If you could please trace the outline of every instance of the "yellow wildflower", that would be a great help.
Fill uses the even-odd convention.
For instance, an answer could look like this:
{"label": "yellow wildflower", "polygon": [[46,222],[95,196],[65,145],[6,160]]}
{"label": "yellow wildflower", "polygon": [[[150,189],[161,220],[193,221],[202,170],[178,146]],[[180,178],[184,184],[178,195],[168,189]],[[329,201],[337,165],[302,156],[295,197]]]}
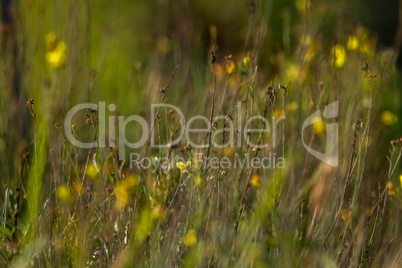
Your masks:
{"label": "yellow wildflower", "polygon": [[351,213],[349,209],[344,209],[342,212],[341,217],[345,224],[349,223],[351,219]]}
{"label": "yellow wildflower", "polygon": [[56,189],[56,196],[66,202],[70,202],[71,200],[71,194],[69,188],[66,186],[61,186]]}
{"label": "yellow wildflower", "polygon": [[296,0],[295,4],[297,9],[301,12],[303,12],[309,10],[311,7],[311,1],[309,0]]}
{"label": "yellow wildflower", "polygon": [[381,118],[384,125],[391,125],[395,124],[398,120],[398,119],[397,115],[396,115],[391,112],[387,110],[385,111],[383,111]]}
{"label": "yellow wildflower", "polygon": [[152,217],[156,219],[164,219],[166,216],[166,209],[165,209],[160,205],[158,205],[154,207],[152,211]]}
{"label": "yellow wildflower", "polygon": [[359,40],[357,36],[356,35],[353,35],[349,36],[347,43],[347,49],[350,50],[356,50],[359,46]]}
{"label": "yellow wildflower", "polygon": [[284,116],[284,112],[282,108],[276,107],[274,109],[273,115],[276,119],[282,116]]}
{"label": "yellow wildflower", "polygon": [[202,182],[201,178],[198,174],[195,178],[195,182],[196,186],[200,187]]}
{"label": "yellow wildflower", "polygon": [[394,196],[396,193],[393,183],[389,181],[387,184],[388,192],[388,193],[390,196]]}
{"label": "yellow wildflower", "polygon": [[49,51],[54,50],[57,44],[57,41],[56,34],[52,32],[48,33],[45,37],[45,41],[47,48]]}
{"label": "yellow wildflower", "polygon": [[248,56],[247,56],[243,58],[243,63],[244,67],[249,68],[251,65],[251,58]]}
{"label": "yellow wildflower", "polygon": [[99,171],[98,170],[94,165],[89,165],[87,168],[86,174],[90,177],[93,178],[95,178]]}
{"label": "yellow wildflower", "polygon": [[292,103],[288,103],[286,106],[286,110],[289,112],[293,112],[297,110],[298,108],[298,103],[296,102],[290,102]]}
{"label": "yellow wildflower", "polygon": [[303,57],[303,60],[307,62],[309,62],[314,58],[315,54],[315,48],[313,46],[309,46],[306,51]]}
{"label": "yellow wildflower", "polygon": [[229,74],[233,73],[235,68],[235,64],[232,62],[228,63],[226,65],[226,70],[228,74]]}
{"label": "yellow wildflower", "polygon": [[261,180],[259,175],[257,174],[255,174],[250,181],[250,184],[256,188],[260,188],[261,186]]}
{"label": "yellow wildflower", "polygon": [[188,172],[188,170],[191,165],[191,161],[187,161],[186,163],[180,162],[176,163],[176,166],[183,172]]}
{"label": "yellow wildflower", "polygon": [[67,51],[66,43],[62,41],[61,41],[57,43],[57,44],[53,49],[49,50],[48,51],[46,54],[46,60],[50,66],[50,67],[55,68],[59,68],[63,66],[66,60],[66,49]]}
{"label": "yellow wildflower", "polygon": [[401,189],[402,187],[402,175],[399,176],[400,183]]}
{"label": "yellow wildflower", "polygon": [[320,117],[315,117],[311,120],[314,122],[313,125],[315,132],[315,133],[320,134],[321,134],[325,133],[326,129],[326,125],[325,124]]}
{"label": "yellow wildflower", "polygon": [[83,192],[83,184],[77,181],[74,181],[72,186],[73,186],[74,191],[78,194],[82,194]]}
{"label": "yellow wildflower", "polygon": [[185,245],[190,246],[192,246],[196,244],[197,243],[196,232],[194,229],[190,229],[184,237],[182,237],[182,241]]}
{"label": "yellow wildflower", "polygon": [[338,44],[331,48],[331,62],[335,67],[340,68],[343,66],[346,60],[346,54],[345,49],[343,45]]}
{"label": "yellow wildflower", "polygon": [[134,187],[135,186],[139,184],[139,177],[138,177],[134,175],[129,175],[131,176],[127,176],[124,180],[118,182],[115,187],[114,190],[114,194],[116,198],[115,207],[115,209],[120,210],[124,208],[127,204],[129,200],[129,196]]}

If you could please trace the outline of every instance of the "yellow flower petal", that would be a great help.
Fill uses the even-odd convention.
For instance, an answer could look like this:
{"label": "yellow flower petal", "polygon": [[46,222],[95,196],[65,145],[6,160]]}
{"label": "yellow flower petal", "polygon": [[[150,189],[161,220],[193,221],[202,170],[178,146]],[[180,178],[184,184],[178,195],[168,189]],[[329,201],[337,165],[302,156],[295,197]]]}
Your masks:
{"label": "yellow flower petal", "polygon": [[402,175],[399,176],[400,183],[401,189],[402,187]]}
{"label": "yellow flower petal", "polygon": [[95,178],[98,173],[98,171],[94,165],[90,165],[87,167],[87,171],[86,172],[89,177],[94,178]]}
{"label": "yellow flower petal", "polygon": [[196,231],[194,229],[190,229],[184,237],[182,237],[182,241],[185,245],[190,246],[195,245],[197,242]]}
{"label": "yellow flower petal", "polygon": [[341,217],[345,224],[349,223],[351,219],[351,213],[349,209],[346,209],[342,211]]}
{"label": "yellow flower petal", "polygon": [[69,188],[66,186],[61,186],[56,189],[56,196],[66,202],[70,202],[71,200],[71,194]]}
{"label": "yellow flower petal", "polygon": [[257,174],[255,174],[250,181],[250,183],[253,187],[258,188],[262,187],[261,186],[261,180],[259,175]]}
{"label": "yellow flower petal", "polygon": [[356,50],[359,46],[359,40],[357,36],[355,35],[351,35],[353,36],[349,36],[347,43],[347,49],[350,50]]}
{"label": "yellow flower petal", "polygon": [[397,115],[396,115],[391,112],[387,110],[385,112],[384,110],[381,116],[382,121],[384,125],[391,125],[395,124],[398,120],[398,119]]}
{"label": "yellow flower petal", "polygon": [[346,60],[346,54],[345,49],[342,45],[338,44],[336,46],[332,47],[331,52],[331,62],[335,67],[340,68],[343,66]]}
{"label": "yellow flower petal", "polygon": [[186,167],[186,165],[182,162],[177,162],[176,165],[182,172]]}
{"label": "yellow flower petal", "polygon": [[201,178],[198,174],[198,176],[196,176],[195,181],[196,186],[200,187],[202,182]]}
{"label": "yellow flower petal", "polygon": [[325,133],[326,129],[326,125],[325,124],[321,119],[320,117],[315,117],[311,120],[315,121],[317,121],[313,123],[313,128],[314,126],[315,133],[320,134],[321,134]]}
{"label": "yellow flower petal", "polygon": [[389,181],[387,184],[388,192],[388,193],[390,196],[394,196],[396,193],[393,183]]}
{"label": "yellow flower petal", "polygon": [[228,74],[229,74],[233,73],[235,68],[235,64],[232,62],[227,64],[226,65],[226,70]]}

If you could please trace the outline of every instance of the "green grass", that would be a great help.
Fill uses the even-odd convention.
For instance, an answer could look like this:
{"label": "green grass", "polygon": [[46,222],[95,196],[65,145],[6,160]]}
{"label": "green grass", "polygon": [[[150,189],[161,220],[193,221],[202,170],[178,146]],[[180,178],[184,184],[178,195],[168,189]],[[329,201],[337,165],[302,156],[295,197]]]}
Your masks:
{"label": "green grass", "polygon": [[[350,13],[339,4],[319,1],[306,10],[292,1],[182,1],[77,1],[29,1],[15,3],[15,32],[2,34],[0,124],[0,265],[14,267],[305,267],[401,267],[401,216],[402,198],[400,121],[401,113],[400,72],[395,65],[394,51],[379,46],[375,35],[355,21],[339,19]],[[176,139],[182,127],[188,127],[191,118],[200,114],[211,121],[212,129],[191,135],[191,141],[206,146],[201,149],[189,147],[185,137],[176,145],[161,149],[150,148],[148,135],[145,145],[137,149],[125,148],[125,161],[121,160],[119,147],[82,149],[69,142],[64,129],[64,119],[74,105],[87,102],[106,105],[106,123],[114,117],[118,145],[120,116],[140,115],[153,128],[155,141],[166,144]],[[332,167],[310,155],[302,144],[302,123],[311,115],[334,101],[339,103],[339,117],[324,123],[338,123],[338,166]],[[65,130],[80,141],[100,143],[99,112],[85,109],[73,116],[71,129]],[[52,68],[46,60],[47,47],[44,36],[53,31],[59,40],[66,43],[66,60],[61,68]],[[304,130],[305,144],[320,152],[326,151],[326,128],[321,124],[314,124]],[[139,123],[128,123],[125,134],[128,141],[137,143],[143,135]],[[178,114],[162,107],[152,118],[151,104],[172,104],[183,112],[186,122],[181,121]],[[129,153],[154,160],[149,168],[142,168],[139,162],[130,163]],[[227,142],[231,134],[242,141],[240,146],[221,148],[212,145],[215,139],[220,145]],[[253,158],[269,159],[270,168],[248,165]],[[332,49],[337,44],[343,46],[346,56],[344,62],[333,64],[334,58],[339,61],[342,56]],[[350,35],[358,37],[359,45],[354,51],[347,46]],[[248,129],[264,129],[268,121],[270,133],[249,133]],[[269,146],[260,150],[246,143],[244,139]],[[192,123],[191,128],[208,128],[207,124],[199,120]],[[17,80],[20,84],[18,99],[11,94]],[[245,121],[254,116],[261,116],[245,129]],[[164,158],[169,158],[170,166],[157,163]],[[233,133],[222,131],[233,123]],[[111,135],[106,125],[106,146]],[[198,165],[200,160],[209,161],[209,166]],[[115,111],[108,110],[109,104],[117,106]],[[184,163],[177,167],[175,159]],[[35,103],[26,105],[31,97]]]}

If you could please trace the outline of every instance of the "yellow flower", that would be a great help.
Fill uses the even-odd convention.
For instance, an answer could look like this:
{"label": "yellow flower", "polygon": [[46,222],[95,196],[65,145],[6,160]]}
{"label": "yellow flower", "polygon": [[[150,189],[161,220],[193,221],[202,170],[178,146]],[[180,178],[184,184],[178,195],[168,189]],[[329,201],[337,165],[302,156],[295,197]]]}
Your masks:
{"label": "yellow flower", "polygon": [[291,63],[286,66],[285,73],[287,80],[291,82],[298,81],[302,82],[303,81],[304,81],[306,77],[306,73],[303,69],[302,71],[298,65]]}
{"label": "yellow flower", "polygon": [[94,165],[89,165],[87,168],[86,174],[90,177],[93,178],[95,178],[99,171],[98,170]]}
{"label": "yellow flower", "polygon": [[293,112],[297,110],[298,108],[298,103],[296,102],[290,102],[292,103],[288,103],[286,106],[286,110],[289,112]]}
{"label": "yellow flower", "polygon": [[259,175],[257,174],[255,174],[250,181],[250,184],[256,188],[260,188],[261,186],[261,180]]}
{"label": "yellow flower", "polygon": [[390,196],[394,196],[396,193],[393,183],[389,181],[387,184],[388,192],[388,193]]}
{"label": "yellow flower", "polygon": [[303,57],[303,59],[305,62],[309,62],[314,58],[315,54],[315,50],[313,46],[309,46],[306,51]]}
{"label": "yellow flower", "polygon": [[331,52],[331,62],[335,67],[340,68],[343,66],[346,60],[346,54],[345,49],[343,45],[337,44],[336,46],[332,47]]}
{"label": "yellow flower", "polygon": [[284,112],[282,108],[276,107],[274,109],[273,115],[276,119],[282,116],[284,116]]}
{"label": "yellow flower", "polygon": [[350,50],[356,50],[359,46],[359,40],[357,36],[356,35],[353,35],[349,36],[347,43],[347,49]]}
{"label": "yellow flower", "polygon": [[310,9],[311,7],[311,1],[309,0],[296,0],[295,4],[297,9],[301,12],[303,12]]}
{"label": "yellow flower", "polygon": [[402,187],[402,175],[399,176],[400,183],[401,189]]}
{"label": "yellow flower", "polygon": [[188,246],[191,246],[196,244],[197,243],[196,232],[194,229],[190,229],[185,236],[181,239],[184,244]]}
{"label": "yellow flower", "polygon": [[71,200],[71,194],[69,188],[66,186],[61,186],[56,189],[56,196],[66,202],[70,202]]}
{"label": "yellow flower", "polygon": [[187,161],[186,163],[180,162],[176,163],[176,166],[183,172],[188,172],[188,170],[191,165],[191,161]]}
{"label": "yellow flower", "polygon": [[114,194],[116,198],[116,201],[114,205],[116,210],[120,210],[124,208],[127,204],[129,200],[129,196],[134,187],[135,186],[139,184],[139,177],[138,177],[134,175],[129,175],[131,176],[127,176],[124,180],[118,182],[115,187],[114,190]]}
{"label": "yellow flower", "polygon": [[249,68],[251,65],[251,58],[248,56],[247,56],[243,58],[243,63],[244,67]]}
{"label": "yellow flower", "polygon": [[320,134],[321,134],[325,133],[326,129],[326,125],[325,124],[321,119],[320,117],[313,117],[312,121],[314,122],[313,125],[315,132],[315,133]]}
{"label": "yellow flower", "polygon": [[56,34],[52,32],[48,33],[45,37],[45,42],[48,50],[54,50],[57,44],[56,40],[57,42]]}
{"label": "yellow flower", "polygon": [[195,178],[195,182],[196,186],[200,187],[202,182],[201,178],[198,174]]}
{"label": "yellow flower", "polygon": [[49,50],[46,54],[46,60],[50,66],[50,67],[55,68],[59,68],[63,66],[66,60],[66,46],[65,42],[61,42],[58,42],[55,48],[51,50]]}
{"label": "yellow flower", "polygon": [[398,119],[397,115],[396,115],[391,112],[387,110],[385,111],[383,111],[381,118],[384,125],[391,125],[395,124],[398,120]]}
{"label": "yellow flower", "polygon": [[229,74],[233,73],[235,68],[235,64],[232,62],[228,63],[226,65],[226,70],[228,74]]}
{"label": "yellow flower", "polygon": [[79,195],[83,193],[83,184],[77,181],[74,181],[72,186],[73,186],[74,191],[78,194],[79,194]]}
{"label": "yellow flower", "polygon": [[345,224],[349,223],[351,219],[351,213],[349,209],[344,209],[342,212],[341,217]]}
{"label": "yellow flower", "polygon": [[165,209],[160,205],[158,205],[154,207],[152,211],[152,217],[155,219],[164,219],[166,216],[166,209]]}

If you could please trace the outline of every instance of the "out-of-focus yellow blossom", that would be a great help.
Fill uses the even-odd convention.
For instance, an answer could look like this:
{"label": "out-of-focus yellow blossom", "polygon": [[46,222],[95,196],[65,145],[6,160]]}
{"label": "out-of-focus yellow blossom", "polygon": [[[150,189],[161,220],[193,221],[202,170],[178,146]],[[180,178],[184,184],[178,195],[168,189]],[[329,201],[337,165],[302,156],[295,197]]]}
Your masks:
{"label": "out-of-focus yellow blossom", "polygon": [[401,189],[402,189],[402,175],[399,176],[399,177]]}
{"label": "out-of-focus yellow blossom", "polygon": [[182,172],[188,172],[189,167],[191,167],[191,163],[192,165],[191,161],[187,161],[186,163],[180,162],[176,163],[176,165],[181,171]]}
{"label": "out-of-focus yellow blossom", "polygon": [[303,59],[304,61],[309,62],[314,58],[315,54],[315,47],[312,45],[310,45],[306,50],[305,55],[304,53]]}
{"label": "out-of-focus yellow blossom", "polygon": [[90,165],[87,167],[87,171],[86,172],[89,177],[94,178],[95,178],[99,171],[98,170],[94,165]]}
{"label": "out-of-focus yellow blossom", "polygon": [[80,195],[81,194],[83,193],[83,184],[77,181],[74,181],[73,184],[73,188],[76,193]]}
{"label": "out-of-focus yellow blossom", "polygon": [[184,244],[188,246],[192,246],[196,244],[197,242],[196,231],[194,229],[190,229],[185,236],[181,239]]}
{"label": "out-of-focus yellow blossom", "polygon": [[61,41],[57,42],[54,34],[50,34],[45,38],[47,43],[48,51],[45,57],[50,67],[54,68],[58,68],[62,67],[65,63],[67,55],[67,47],[65,42]]}
{"label": "out-of-focus yellow blossom", "polygon": [[62,200],[66,202],[70,202],[71,200],[71,194],[69,188],[66,186],[61,186],[56,189],[56,196]]}
{"label": "out-of-focus yellow blossom", "polygon": [[293,112],[297,110],[298,108],[298,103],[296,102],[290,102],[292,103],[288,103],[286,106],[286,110],[289,112]]}
{"label": "out-of-focus yellow blossom", "polygon": [[56,34],[52,32],[48,33],[45,37],[45,42],[48,50],[50,51],[55,49],[57,44],[57,41]]}
{"label": "out-of-focus yellow blossom", "polygon": [[311,7],[311,1],[309,0],[296,0],[295,4],[297,9],[301,12],[303,12],[309,10]]}
{"label": "out-of-focus yellow blossom", "polygon": [[313,125],[315,132],[315,133],[320,134],[324,134],[326,130],[326,126],[324,122],[322,121],[320,117],[313,117],[312,120],[314,122]]}
{"label": "out-of-focus yellow blossom", "polygon": [[369,41],[367,41],[363,42],[360,46],[360,51],[363,53],[368,55],[369,54],[372,52],[372,47]]}
{"label": "out-of-focus yellow blossom", "polygon": [[226,65],[226,70],[228,74],[230,74],[234,72],[235,68],[235,64],[232,62],[228,63]]}
{"label": "out-of-focus yellow blossom", "polygon": [[232,158],[235,154],[236,150],[235,148],[230,146],[227,146],[223,148],[222,153],[225,157],[227,157]]}
{"label": "out-of-focus yellow blossom", "polygon": [[348,224],[350,222],[351,218],[351,213],[349,209],[346,209],[342,211],[341,217],[345,224]]}
{"label": "out-of-focus yellow blossom", "polygon": [[310,35],[306,34],[307,35],[303,35],[301,38],[301,41],[302,45],[306,46],[310,46],[312,43],[312,39]]}
{"label": "out-of-focus yellow blossom", "polygon": [[390,196],[394,196],[396,193],[393,183],[389,181],[387,184],[388,192],[388,193]]}
{"label": "out-of-focus yellow blossom", "polygon": [[132,191],[134,187],[135,186],[139,184],[139,177],[138,177],[134,175],[129,175],[131,176],[127,176],[124,180],[118,182],[115,187],[114,190],[114,194],[116,198],[115,207],[115,209],[120,210],[124,208],[127,204],[129,200],[129,195]]}
{"label": "out-of-focus yellow blossom", "polygon": [[350,50],[356,50],[359,46],[359,40],[357,36],[356,35],[353,35],[349,36],[347,43],[347,49]]}
{"label": "out-of-focus yellow blossom", "polygon": [[261,179],[259,175],[257,174],[255,174],[250,181],[250,183],[253,187],[258,188],[262,187],[261,186]]}
{"label": "out-of-focus yellow blossom", "polygon": [[166,209],[165,209],[160,205],[158,205],[154,207],[152,211],[152,217],[155,219],[164,219],[166,216]]}
{"label": "out-of-focus yellow blossom", "polygon": [[282,108],[276,107],[275,106],[273,113],[273,117],[274,115],[275,119],[277,119],[285,114],[284,113],[284,112]]}
{"label": "out-of-focus yellow blossom", "polygon": [[331,62],[335,67],[340,68],[343,66],[346,60],[346,54],[345,49],[343,45],[338,44],[331,48]]}
{"label": "out-of-focus yellow blossom", "polygon": [[195,178],[195,182],[196,186],[200,187],[202,182],[201,178],[198,174]]}
{"label": "out-of-focus yellow blossom", "polygon": [[245,58],[244,56],[242,63],[245,68],[247,68],[251,67],[251,58],[250,56],[246,56]]}
{"label": "out-of-focus yellow blossom", "polygon": [[290,81],[296,81],[299,77],[300,68],[296,65],[292,63],[293,64],[289,64],[286,69],[286,78]]}
{"label": "out-of-focus yellow blossom", "polygon": [[381,118],[384,125],[391,125],[395,124],[398,120],[398,119],[397,115],[396,115],[391,112],[387,110],[385,111],[383,111],[382,114]]}

